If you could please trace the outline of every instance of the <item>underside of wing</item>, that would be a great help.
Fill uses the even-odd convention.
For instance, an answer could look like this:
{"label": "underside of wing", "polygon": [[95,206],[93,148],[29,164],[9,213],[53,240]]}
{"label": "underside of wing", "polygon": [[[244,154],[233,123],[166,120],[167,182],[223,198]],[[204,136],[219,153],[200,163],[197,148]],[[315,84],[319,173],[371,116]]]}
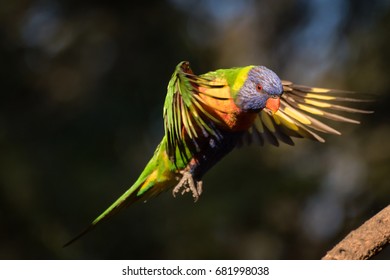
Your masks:
{"label": "underside of wing", "polygon": [[353,97],[353,92],[296,85],[287,81],[282,81],[284,91],[281,100],[279,110],[274,114],[265,109],[260,112],[245,138],[248,143],[255,139],[262,144],[266,141],[278,147],[280,141],[292,145],[294,144],[292,138],[306,138],[320,142],[326,142],[320,135],[320,133],[341,135],[340,132],[322,121],[327,118],[332,121],[358,124],[360,122],[344,115],[352,113],[373,113],[369,111],[355,108],[356,104],[369,101]]}
{"label": "underside of wing", "polygon": [[200,151],[202,143],[205,139],[211,138],[218,139],[218,130],[215,129],[215,124],[220,121],[207,111],[207,107],[201,95],[206,95],[210,98],[214,98],[221,99],[221,97],[211,95],[200,90],[200,88],[223,88],[227,84],[218,83],[208,78],[194,75],[190,67],[188,62],[181,62],[177,67],[169,83],[167,95],[164,106],[164,113],[163,111],[165,132],[168,144],[167,148],[169,157],[176,165],[179,163],[186,165],[193,155],[195,153]]}

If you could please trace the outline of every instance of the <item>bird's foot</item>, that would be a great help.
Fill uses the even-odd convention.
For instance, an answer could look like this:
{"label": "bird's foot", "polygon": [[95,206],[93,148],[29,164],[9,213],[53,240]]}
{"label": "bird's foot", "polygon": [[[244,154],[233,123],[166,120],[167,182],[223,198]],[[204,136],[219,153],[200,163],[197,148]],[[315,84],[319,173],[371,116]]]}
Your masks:
{"label": "bird's foot", "polygon": [[188,171],[181,171],[180,173],[183,175],[179,182],[174,188],[172,192],[172,196],[176,197],[176,194],[180,192],[181,194],[182,195],[191,191],[195,202],[198,200],[202,192],[202,181],[198,181],[193,178],[192,174]]}

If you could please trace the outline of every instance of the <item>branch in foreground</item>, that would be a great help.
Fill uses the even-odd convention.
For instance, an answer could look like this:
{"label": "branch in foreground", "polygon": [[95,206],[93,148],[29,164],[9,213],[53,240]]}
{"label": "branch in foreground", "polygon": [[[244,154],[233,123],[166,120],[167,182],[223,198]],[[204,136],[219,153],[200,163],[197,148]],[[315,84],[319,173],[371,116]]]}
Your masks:
{"label": "branch in foreground", "polygon": [[390,243],[390,205],[389,205],[367,221],[357,229],[352,231],[339,243],[322,258],[324,260],[359,260],[368,259],[380,252],[384,247]]}

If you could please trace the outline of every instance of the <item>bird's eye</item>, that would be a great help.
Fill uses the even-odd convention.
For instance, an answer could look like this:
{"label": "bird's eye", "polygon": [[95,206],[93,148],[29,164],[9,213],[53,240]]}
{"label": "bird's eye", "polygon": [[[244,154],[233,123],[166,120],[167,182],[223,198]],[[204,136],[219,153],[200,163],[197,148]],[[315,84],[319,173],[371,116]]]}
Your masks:
{"label": "bird's eye", "polygon": [[263,88],[261,84],[257,84],[256,86],[256,90],[257,92],[261,92]]}

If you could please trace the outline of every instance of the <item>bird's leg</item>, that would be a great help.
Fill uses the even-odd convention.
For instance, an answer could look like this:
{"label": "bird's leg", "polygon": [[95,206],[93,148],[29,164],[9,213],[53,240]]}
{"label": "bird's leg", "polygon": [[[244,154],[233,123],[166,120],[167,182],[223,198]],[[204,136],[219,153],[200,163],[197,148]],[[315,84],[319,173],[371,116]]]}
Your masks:
{"label": "bird's leg", "polygon": [[192,174],[188,170],[180,171],[180,173],[183,175],[179,182],[174,188],[172,192],[173,196],[176,197],[176,194],[180,192],[181,191],[182,196],[183,194],[191,191],[194,198],[194,202],[196,202],[199,198],[202,192],[202,181],[198,181],[193,178]]}

